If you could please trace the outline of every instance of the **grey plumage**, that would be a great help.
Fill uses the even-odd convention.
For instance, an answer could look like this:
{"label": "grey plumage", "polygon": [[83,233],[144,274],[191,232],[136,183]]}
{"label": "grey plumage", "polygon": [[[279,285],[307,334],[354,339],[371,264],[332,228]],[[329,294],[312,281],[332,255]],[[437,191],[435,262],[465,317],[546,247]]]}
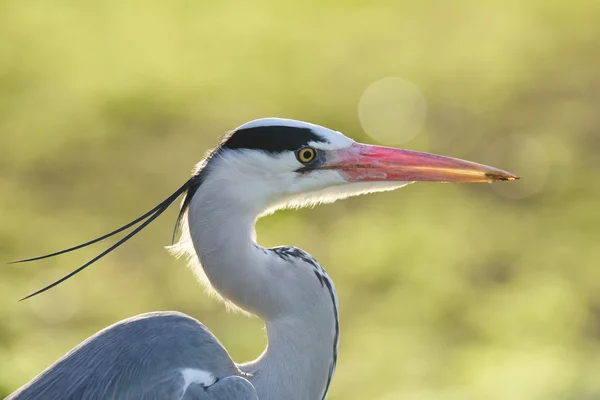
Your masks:
{"label": "grey plumage", "polygon": [[[154,312],[126,319],[95,334],[80,344],[26,385],[7,398],[11,400],[24,399],[62,399],[66,400],[97,399],[147,400],[174,399],[214,400],[227,399],[253,400],[258,398],[255,390],[244,374],[233,362],[224,348],[215,336],[198,321],[184,314],[175,312]],[[189,383],[186,388],[183,372],[184,368],[210,371],[217,380],[208,387],[198,383]]]}

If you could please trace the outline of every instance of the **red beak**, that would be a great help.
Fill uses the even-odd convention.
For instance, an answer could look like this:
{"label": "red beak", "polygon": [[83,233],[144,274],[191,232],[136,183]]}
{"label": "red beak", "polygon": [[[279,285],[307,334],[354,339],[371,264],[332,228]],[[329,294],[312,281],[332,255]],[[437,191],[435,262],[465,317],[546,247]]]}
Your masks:
{"label": "red beak", "polygon": [[407,182],[418,181],[447,182],[493,182],[519,179],[519,177],[509,172],[473,162],[437,155],[393,148],[356,143],[347,148],[333,151],[328,155],[328,161],[320,168],[337,170],[348,182],[369,181],[403,181]]}

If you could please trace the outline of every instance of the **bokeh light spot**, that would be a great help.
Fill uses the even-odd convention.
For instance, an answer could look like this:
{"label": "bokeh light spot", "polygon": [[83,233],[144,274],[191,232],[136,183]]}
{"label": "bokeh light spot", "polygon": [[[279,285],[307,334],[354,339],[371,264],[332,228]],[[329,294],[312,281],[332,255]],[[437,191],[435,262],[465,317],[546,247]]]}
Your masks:
{"label": "bokeh light spot", "polygon": [[397,145],[405,143],[416,137],[422,131],[427,109],[425,100],[420,90],[414,83],[399,77],[388,77],[371,83],[364,92],[359,102],[358,111],[360,121],[364,131],[372,138],[382,143]]}

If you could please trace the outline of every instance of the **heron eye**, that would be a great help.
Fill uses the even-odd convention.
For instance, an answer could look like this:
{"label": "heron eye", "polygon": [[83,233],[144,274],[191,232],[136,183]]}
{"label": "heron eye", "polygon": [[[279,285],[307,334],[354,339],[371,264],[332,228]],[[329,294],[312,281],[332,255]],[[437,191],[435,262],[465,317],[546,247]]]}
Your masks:
{"label": "heron eye", "polygon": [[297,156],[298,161],[304,164],[305,164],[309,163],[315,159],[316,155],[316,150],[311,147],[303,147],[297,151],[296,158]]}

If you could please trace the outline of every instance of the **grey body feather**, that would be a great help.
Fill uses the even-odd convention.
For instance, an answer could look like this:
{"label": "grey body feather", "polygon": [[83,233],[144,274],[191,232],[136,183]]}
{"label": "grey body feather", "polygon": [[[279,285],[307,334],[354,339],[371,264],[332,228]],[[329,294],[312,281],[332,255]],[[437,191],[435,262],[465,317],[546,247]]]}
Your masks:
{"label": "grey body feather", "polygon": [[[80,344],[19,390],[7,398],[11,400],[38,399],[60,399],[69,400],[94,399],[151,400],[155,399],[216,400],[226,399],[237,400],[253,400],[258,399],[255,389],[235,364],[217,338],[198,321],[184,314],[173,312],[154,312],[126,319],[95,334]],[[216,378],[216,382],[207,387],[196,382],[186,386],[182,370],[187,368],[208,371]]]}

